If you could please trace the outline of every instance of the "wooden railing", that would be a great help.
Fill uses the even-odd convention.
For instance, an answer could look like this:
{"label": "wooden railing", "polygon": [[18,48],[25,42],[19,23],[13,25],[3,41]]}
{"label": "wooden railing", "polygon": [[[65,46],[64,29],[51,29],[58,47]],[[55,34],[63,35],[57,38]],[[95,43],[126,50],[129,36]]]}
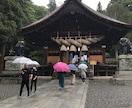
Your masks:
{"label": "wooden railing", "polygon": [[94,68],[94,76],[113,76],[114,75],[116,70],[117,70],[117,66],[115,65],[99,64],[101,65],[95,65]]}

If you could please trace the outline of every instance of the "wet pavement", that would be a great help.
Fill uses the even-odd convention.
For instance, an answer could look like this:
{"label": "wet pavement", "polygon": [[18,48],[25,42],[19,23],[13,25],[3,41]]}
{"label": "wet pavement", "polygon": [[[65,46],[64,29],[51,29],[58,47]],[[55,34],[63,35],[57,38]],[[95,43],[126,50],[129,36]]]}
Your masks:
{"label": "wet pavement", "polygon": [[85,108],[132,108],[132,85],[115,85],[110,82],[110,80],[103,80],[99,79],[101,80],[90,80],[89,83],[87,95],[86,104]]}
{"label": "wet pavement", "polygon": [[3,108],[37,108],[85,108],[85,104],[87,93],[88,85],[88,81],[87,79],[86,84],[82,84],[81,80],[79,79],[76,80],[76,84],[74,85],[70,85],[70,80],[67,78],[65,82],[65,88],[62,90],[59,89],[58,84],[58,79],[52,80],[38,87],[37,91],[35,93],[31,93],[31,94],[28,98],[27,95],[26,89],[23,93],[20,100],[19,100],[17,95],[0,101],[0,107]]}

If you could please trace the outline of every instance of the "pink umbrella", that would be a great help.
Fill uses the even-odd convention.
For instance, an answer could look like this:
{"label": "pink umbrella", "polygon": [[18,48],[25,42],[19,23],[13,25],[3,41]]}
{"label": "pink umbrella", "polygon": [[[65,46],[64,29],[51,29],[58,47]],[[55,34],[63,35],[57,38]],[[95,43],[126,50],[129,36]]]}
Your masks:
{"label": "pink umbrella", "polygon": [[55,64],[54,63],[53,67],[55,71],[60,72],[67,72],[69,70],[69,66],[65,63],[63,62],[59,62]]}

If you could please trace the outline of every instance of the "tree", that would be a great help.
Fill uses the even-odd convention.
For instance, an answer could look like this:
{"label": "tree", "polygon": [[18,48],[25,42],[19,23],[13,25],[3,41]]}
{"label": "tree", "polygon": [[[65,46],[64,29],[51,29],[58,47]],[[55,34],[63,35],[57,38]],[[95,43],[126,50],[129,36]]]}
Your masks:
{"label": "tree", "polygon": [[109,5],[106,10],[107,15],[115,19],[128,23],[132,23],[132,17],[131,13],[129,9],[124,7],[123,5],[116,3],[112,4],[114,5]]}
{"label": "tree", "polygon": [[42,6],[38,6],[33,4],[31,8],[32,8],[33,12],[32,15],[34,16],[35,20],[35,21],[47,15],[48,13],[48,9]]}
{"label": "tree", "polygon": [[0,40],[0,55],[1,53],[0,60],[0,74],[2,71],[4,62],[5,50],[6,46],[8,42],[10,43],[14,41],[15,38],[17,38],[17,33],[16,35],[17,29],[18,29],[23,26],[27,24],[29,20],[28,21],[27,15],[28,11],[26,10],[28,10],[28,6],[30,2],[30,0],[0,0],[0,35],[1,33]]}
{"label": "tree", "polygon": [[101,13],[102,13],[103,9],[102,11],[102,6],[100,1],[97,6],[97,11]]}
{"label": "tree", "polygon": [[56,1],[54,0],[49,0],[48,8],[49,12],[49,13],[55,10],[56,8]]}
{"label": "tree", "polygon": [[111,0],[109,4],[109,5],[113,5],[111,4],[117,3],[122,5],[132,11],[132,1],[130,0]]}

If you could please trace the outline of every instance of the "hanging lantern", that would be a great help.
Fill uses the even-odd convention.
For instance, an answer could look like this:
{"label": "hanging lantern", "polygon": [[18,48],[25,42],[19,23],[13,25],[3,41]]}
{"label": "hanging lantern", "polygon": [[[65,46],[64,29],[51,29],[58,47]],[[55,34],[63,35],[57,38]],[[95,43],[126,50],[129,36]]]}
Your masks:
{"label": "hanging lantern", "polygon": [[81,51],[88,51],[88,47],[86,45],[82,45]]}
{"label": "hanging lantern", "polygon": [[65,45],[62,45],[60,49],[60,51],[67,51],[67,49]]}
{"label": "hanging lantern", "polygon": [[70,46],[70,51],[72,51],[76,52],[77,50],[75,46],[73,45]]}

